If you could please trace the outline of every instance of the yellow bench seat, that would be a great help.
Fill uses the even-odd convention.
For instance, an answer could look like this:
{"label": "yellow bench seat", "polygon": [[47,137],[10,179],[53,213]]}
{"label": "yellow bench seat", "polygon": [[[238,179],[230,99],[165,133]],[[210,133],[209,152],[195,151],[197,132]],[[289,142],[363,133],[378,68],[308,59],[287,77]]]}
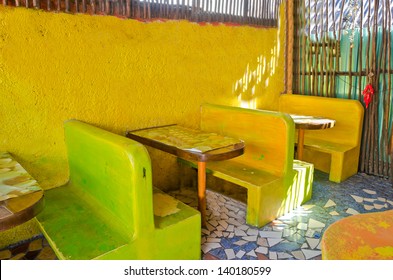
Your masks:
{"label": "yellow bench seat", "polygon": [[304,135],[304,143],[303,160],[314,164],[315,168],[324,172],[329,173],[329,180],[338,183],[357,173],[358,169],[361,143],[364,109],[359,100],[352,100],[314,96],[308,96],[297,94],[281,94],[279,101],[279,111],[291,114],[317,116],[329,118],[335,120],[335,126],[332,128],[316,130],[305,130]]}
{"label": "yellow bench seat", "polygon": [[[294,123],[288,114],[270,111],[247,109],[235,107],[209,104],[202,104],[201,109],[201,130],[212,132],[227,136],[242,139],[245,143],[245,151],[243,155],[230,160],[214,162],[206,162],[207,172],[217,177],[247,189],[247,215],[246,220],[248,224],[259,227],[263,226],[278,217],[288,212],[310,199],[312,194],[313,165],[302,161],[294,160]],[[180,160],[196,168],[196,163]]]}
{"label": "yellow bench seat", "polygon": [[347,144],[336,143],[329,141],[318,139],[308,138],[305,142],[304,144],[307,149],[319,151],[327,153],[333,153],[335,152],[344,153],[356,148],[355,146]]}
{"label": "yellow bench seat", "polygon": [[282,178],[263,170],[250,166],[240,163],[235,160],[227,160],[229,161],[213,162],[209,162],[207,165],[207,170],[215,176],[225,180],[236,184],[240,184],[245,187],[265,186],[278,181],[283,179]]}

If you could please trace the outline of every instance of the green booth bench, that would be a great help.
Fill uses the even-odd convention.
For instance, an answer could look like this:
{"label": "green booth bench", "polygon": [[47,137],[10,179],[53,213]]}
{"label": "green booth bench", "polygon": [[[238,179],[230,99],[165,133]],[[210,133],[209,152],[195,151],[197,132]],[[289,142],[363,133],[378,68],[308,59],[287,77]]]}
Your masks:
{"label": "green booth bench", "polygon": [[65,123],[65,139],[68,155],[70,178],[66,185],[45,191],[46,208],[36,217],[41,229],[59,259],[71,259],[76,260],[93,259],[200,259],[201,253],[200,247],[201,231],[200,213],[196,210],[152,187],[152,175],[150,158],[144,146],[135,141],[76,120],[70,120]]}
{"label": "green booth bench", "polygon": [[[280,216],[285,214],[309,200],[312,195],[312,188],[314,168],[312,164],[294,159],[294,148],[295,126],[291,117],[287,114],[277,112],[208,104],[202,104],[200,126],[202,131],[214,132],[222,135],[244,140],[245,150],[243,155],[229,160],[206,163],[207,172],[217,177],[247,189],[247,211],[246,222],[250,225],[261,227]],[[195,162],[179,159],[180,164],[197,167]]]}

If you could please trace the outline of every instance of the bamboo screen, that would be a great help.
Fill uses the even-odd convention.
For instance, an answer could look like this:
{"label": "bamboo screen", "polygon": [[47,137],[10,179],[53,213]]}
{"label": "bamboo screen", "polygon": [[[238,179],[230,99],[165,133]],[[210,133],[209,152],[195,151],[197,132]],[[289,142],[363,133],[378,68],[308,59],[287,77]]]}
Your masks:
{"label": "bamboo screen", "polygon": [[[392,132],[393,110],[392,103],[393,97],[392,80],[393,76],[392,49],[393,0],[372,0],[368,1],[358,0],[331,0],[327,1],[309,0],[294,0],[294,20],[295,24],[293,66],[293,92],[299,94],[314,95],[328,97],[359,99],[365,105],[365,114],[359,171],[380,176],[389,177],[393,182],[393,141]],[[370,104],[366,105],[367,92],[371,100]],[[375,94],[371,94],[371,88],[366,85],[371,85]]]}
{"label": "bamboo screen", "polygon": [[272,27],[278,25],[279,7],[282,0],[2,0],[4,5],[21,6],[29,8],[36,8],[51,11],[61,11],[65,12],[109,15],[146,20],[157,19],[185,19],[190,21],[203,22],[226,22],[230,23]]}

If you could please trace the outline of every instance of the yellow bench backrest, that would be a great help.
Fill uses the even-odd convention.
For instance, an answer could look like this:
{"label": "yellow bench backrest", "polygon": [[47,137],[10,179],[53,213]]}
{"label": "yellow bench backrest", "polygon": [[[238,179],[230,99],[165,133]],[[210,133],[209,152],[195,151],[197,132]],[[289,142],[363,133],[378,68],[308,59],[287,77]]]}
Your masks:
{"label": "yellow bench backrest", "polygon": [[242,139],[245,143],[245,153],[241,156],[233,159],[242,163],[271,173],[278,176],[283,176],[292,172],[293,165],[294,143],[294,124],[289,115],[277,112],[258,110],[207,104],[201,105],[201,129],[205,131],[214,132],[224,135]]}
{"label": "yellow bench backrest", "polygon": [[335,126],[331,129],[315,130],[307,130],[306,137],[330,141],[336,143],[348,144],[349,145],[356,146],[360,145],[364,111],[363,107],[359,101],[343,99],[312,96],[308,96],[293,94],[281,94],[279,101],[279,111],[288,113],[326,117],[336,120]]}

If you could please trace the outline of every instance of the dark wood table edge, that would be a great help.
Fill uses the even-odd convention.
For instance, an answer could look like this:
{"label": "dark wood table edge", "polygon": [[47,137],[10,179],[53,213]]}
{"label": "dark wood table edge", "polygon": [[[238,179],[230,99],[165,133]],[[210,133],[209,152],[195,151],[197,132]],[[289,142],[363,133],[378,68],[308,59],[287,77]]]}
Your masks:
{"label": "dark wood table edge", "polygon": [[20,211],[16,212],[11,212],[13,211],[6,206],[15,202],[15,200],[22,199],[27,198],[22,196],[20,197],[13,198],[0,202],[0,206],[6,207],[12,214],[3,218],[0,218],[0,232],[7,230],[22,224],[32,219],[42,211],[44,207],[45,202],[44,201],[44,190],[38,191],[24,196],[32,195],[37,196],[37,201],[33,202],[29,207],[25,208]]}

